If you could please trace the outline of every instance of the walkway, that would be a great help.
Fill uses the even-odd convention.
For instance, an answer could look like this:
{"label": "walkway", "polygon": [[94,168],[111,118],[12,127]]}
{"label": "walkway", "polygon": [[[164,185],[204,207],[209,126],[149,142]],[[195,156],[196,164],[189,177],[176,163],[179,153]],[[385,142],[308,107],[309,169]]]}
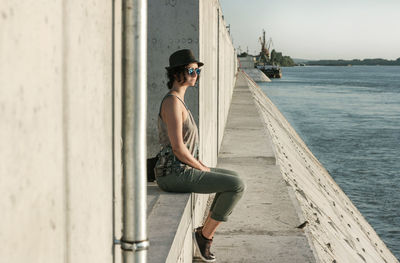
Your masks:
{"label": "walkway", "polygon": [[222,224],[215,235],[212,250],[217,256],[217,262],[275,262],[279,263],[290,262],[315,262],[314,258],[304,231],[296,227],[301,224],[297,213],[298,209],[294,200],[280,173],[279,166],[275,165],[275,158],[271,141],[258,112],[251,93],[248,87],[248,81],[243,73],[239,73],[237,82],[234,91],[226,128],[218,160],[218,167],[235,170],[241,174],[247,184],[247,190],[242,199],[230,217],[229,222]]}

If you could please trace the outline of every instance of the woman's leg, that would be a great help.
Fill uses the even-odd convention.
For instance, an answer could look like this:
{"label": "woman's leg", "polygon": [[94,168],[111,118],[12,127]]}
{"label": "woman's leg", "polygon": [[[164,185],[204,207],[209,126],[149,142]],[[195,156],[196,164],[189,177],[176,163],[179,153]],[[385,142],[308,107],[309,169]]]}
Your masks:
{"label": "woman's leg", "polygon": [[[239,174],[236,172],[231,170],[220,168],[216,168],[210,167],[210,170],[213,172],[222,173],[234,176],[239,177]],[[208,219],[210,218],[211,214],[211,212],[214,208],[216,201],[219,197],[219,193],[216,193],[216,194],[212,203],[210,207],[210,212],[207,218]],[[207,221],[206,219],[205,223],[205,225]]]}
{"label": "woman's leg", "polygon": [[220,168],[211,168],[210,172],[201,171],[196,169],[189,169],[183,172],[171,174],[167,176],[159,178],[160,187],[172,192],[183,192],[206,193],[216,193],[214,200],[210,208],[210,212],[203,227],[203,235],[211,240],[218,226],[223,221],[227,221],[228,217],[231,213],[236,204],[240,199],[245,189],[245,185],[236,172]]}
{"label": "woman's leg", "polygon": [[[202,235],[208,239],[212,239],[214,235],[217,228],[221,222],[215,220],[211,218],[212,210],[213,210],[216,203],[216,202],[219,198],[220,193],[216,193],[216,196],[215,196],[208,215],[206,221],[205,219],[204,225],[202,229]],[[237,172],[221,168],[210,168],[212,172],[222,173],[234,176],[239,177],[239,174]]]}
{"label": "woman's leg", "polygon": [[[203,226],[202,231],[203,236],[208,239],[212,240],[214,235],[216,231],[216,230],[220,224],[221,222],[222,221],[218,221],[211,218],[211,215],[206,221]],[[212,212],[210,210],[209,214],[210,216]]]}
{"label": "woman's leg", "polygon": [[222,168],[218,168],[210,167],[210,170],[213,172],[222,173],[235,176],[239,177],[239,174],[237,172],[230,170]]}
{"label": "woman's leg", "polygon": [[169,191],[184,192],[207,193],[217,193],[213,205],[213,209],[209,214],[203,226],[197,229],[194,234],[195,238],[195,243],[198,248],[203,259],[209,262],[215,261],[215,257],[210,250],[211,245],[214,234],[217,228],[222,221],[226,221],[232,210],[242,195],[245,188],[243,181],[236,174],[234,175],[225,173],[221,170],[212,168],[210,172],[206,172],[194,169],[190,169],[183,172],[168,176],[164,182]]}
{"label": "woman's leg", "polygon": [[211,172],[202,171],[195,169],[188,169],[185,171],[180,173],[172,174],[160,178],[160,186],[165,189],[171,192],[189,192],[210,194],[211,193],[217,193],[211,212],[211,218],[217,221],[227,221],[228,216],[230,215],[234,207],[241,197],[245,188],[245,184],[239,177],[227,174],[209,171]]}

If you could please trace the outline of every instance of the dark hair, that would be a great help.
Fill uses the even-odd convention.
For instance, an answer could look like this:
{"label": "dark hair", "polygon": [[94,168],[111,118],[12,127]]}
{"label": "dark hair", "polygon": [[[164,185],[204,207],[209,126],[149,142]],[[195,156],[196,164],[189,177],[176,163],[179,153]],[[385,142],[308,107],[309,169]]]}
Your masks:
{"label": "dark hair", "polygon": [[[173,83],[176,79],[179,82],[186,82],[187,79],[185,75],[187,65],[182,65],[184,66],[178,66],[173,68],[167,69],[167,73],[168,83],[167,82],[168,89],[171,89],[173,85]],[[196,82],[199,80],[200,76],[198,74]],[[183,79],[180,78],[183,77]]]}
{"label": "dark hair", "polygon": [[182,82],[181,77],[182,75],[183,77],[183,82],[185,82],[187,80],[184,74],[184,73],[186,69],[186,65],[181,66],[176,67],[168,69],[167,70],[167,75],[168,81],[167,86],[168,84],[168,89],[171,89],[174,81],[175,79],[179,82]]}

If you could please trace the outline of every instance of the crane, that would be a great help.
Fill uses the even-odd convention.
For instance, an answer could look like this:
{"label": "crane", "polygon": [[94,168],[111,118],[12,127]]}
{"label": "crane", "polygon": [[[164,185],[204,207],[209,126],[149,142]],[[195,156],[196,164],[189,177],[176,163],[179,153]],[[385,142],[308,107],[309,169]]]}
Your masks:
{"label": "crane", "polygon": [[260,61],[264,62],[264,63],[269,61],[270,59],[270,49],[273,44],[272,38],[269,38],[268,42],[266,42],[265,37],[265,33],[266,33],[264,29],[262,30],[263,34],[262,38],[260,37],[259,36],[259,41],[261,44]]}

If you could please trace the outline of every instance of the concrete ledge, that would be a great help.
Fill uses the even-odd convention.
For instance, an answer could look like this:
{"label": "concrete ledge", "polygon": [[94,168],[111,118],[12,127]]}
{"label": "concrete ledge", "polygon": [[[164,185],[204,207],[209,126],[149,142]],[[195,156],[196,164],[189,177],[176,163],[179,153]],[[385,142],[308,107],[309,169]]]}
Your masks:
{"label": "concrete ledge", "polygon": [[191,194],[187,193],[182,194],[165,192],[160,189],[159,188],[156,183],[149,183],[147,188],[148,194],[147,204],[148,206],[147,214],[148,222],[148,232],[150,243],[150,247],[148,257],[148,262],[156,263],[157,262],[177,262],[178,258],[180,257],[185,239],[186,233],[191,226]]}
{"label": "concrete ledge", "polygon": [[148,183],[147,190],[148,191],[147,198],[147,211],[148,233],[150,242],[150,246],[148,256],[148,262],[154,263],[169,262],[191,262],[193,257],[193,249],[192,234],[194,227],[201,223],[202,218],[203,218],[207,200],[209,195],[204,195],[185,193],[171,193],[162,191],[155,183]]}

